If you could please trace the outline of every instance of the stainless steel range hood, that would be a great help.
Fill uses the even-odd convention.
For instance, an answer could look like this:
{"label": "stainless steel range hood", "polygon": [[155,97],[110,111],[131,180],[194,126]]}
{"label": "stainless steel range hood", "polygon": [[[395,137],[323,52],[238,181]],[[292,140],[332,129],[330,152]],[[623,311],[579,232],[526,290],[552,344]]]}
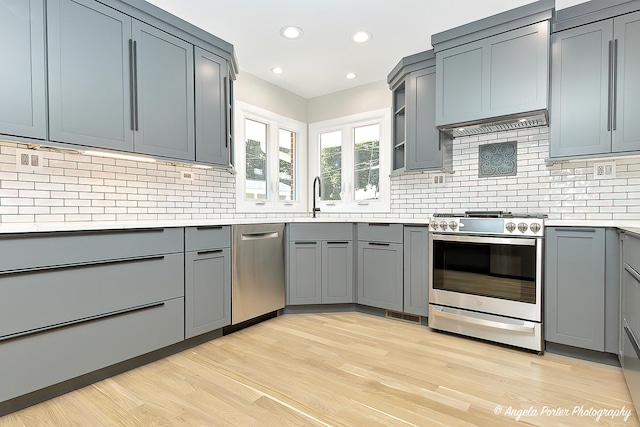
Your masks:
{"label": "stainless steel range hood", "polygon": [[455,138],[460,137],[522,129],[535,127],[546,126],[548,122],[548,117],[547,110],[536,111],[488,119],[445,126],[440,129]]}

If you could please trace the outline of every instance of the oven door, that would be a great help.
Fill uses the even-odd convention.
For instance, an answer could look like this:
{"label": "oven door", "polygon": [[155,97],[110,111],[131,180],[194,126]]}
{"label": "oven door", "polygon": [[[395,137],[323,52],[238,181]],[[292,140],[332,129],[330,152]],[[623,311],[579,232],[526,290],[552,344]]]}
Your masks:
{"label": "oven door", "polygon": [[429,303],[433,304],[532,321],[541,323],[542,271],[542,238],[517,238],[482,236],[430,234],[429,285]]}

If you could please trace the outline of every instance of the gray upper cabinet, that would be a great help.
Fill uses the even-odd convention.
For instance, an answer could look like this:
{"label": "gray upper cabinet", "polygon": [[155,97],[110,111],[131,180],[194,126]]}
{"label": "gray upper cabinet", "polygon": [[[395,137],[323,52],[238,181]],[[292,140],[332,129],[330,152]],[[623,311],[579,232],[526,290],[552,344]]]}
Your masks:
{"label": "gray upper cabinet", "polygon": [[436,52],[436,126],[443,126],[460,123],[467,123],[485,119],[547,109],[548,85],[548,57],[549,23],[547,20],[472,42]]}
{"label": "gray upper cabinet", "polygon": [[640,83],[636,77],[640,71],[640,11],[553,33],[552,39],[552,86],[550,158],[568,158],[640,151],[640,123],[637,119],[637,112],[640,107]]}
{"label": "gray upper cabinet", "polygon": [[428,227],[413,227],[405,226],[404,232],[404,312],[421,316],[428,316],[428,281],[429,277],[428,266],[428,241],[429,231]]}
{"label": "gray upper cabinet", "polygon": [[131,18],[113,9],[89,0],[49,0],[47,4],[50,137],[52,141],[71,143],[86,146],[129,151],[133,151],[132,88],[130,62]]}
{"label": "gray upper cabinet", "polygon": [[546,341],[603,352],[618,353],[619,342],[620,256],[618,235],[616,229],[573,227],[550,227],[546,229],[545,246],[546,252],[545,257],[544,324]]}
{"label": "gray upper cabinet", "polygon": [[45,73],[44,0],[0,0],[0,55],[6,62],[0,69],[0,134],[4,134],[41,139],[46,138],[46,104]]}
{"label": "gray upper cabinet", "polygon": [[155,28],[134,19],[133,24],[134,54],[136,85],[136,130],[134,148],[135,152],[191,161],[195,160],[194,110],[194,74],[193,45]]}
{"label": "gray upper cabinet", "polygon": [[227,166],[230,162],[229,153],[229,142],[227,124],[229,114],[227,108],[229,92],[228,85],[228,68],[226,60],[203,49],[195,47],[195,115],[196,161]]}
{"label": "gray upper cabinet", "polygon": [[388,81],[393,92],[394,106],[393,128],[394,132],[393,136],[394,140],[392,157],[393,161],[392,167],[393,171],[404,170],[410,172],[432,170],[451,170],[451,140],[437,129],[435,123],[435,106],[436,80],[435,57],[432,51],[426,51],[403,58],[388,76]]}

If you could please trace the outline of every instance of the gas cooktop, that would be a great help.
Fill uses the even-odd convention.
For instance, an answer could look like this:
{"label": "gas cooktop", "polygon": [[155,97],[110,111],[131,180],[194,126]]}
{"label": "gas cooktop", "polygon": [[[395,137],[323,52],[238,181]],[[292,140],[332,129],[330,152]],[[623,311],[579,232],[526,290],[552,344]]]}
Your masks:
{"label": "gas cooktop", "polygon": [[501,211],[466,211],[463,213],[436,213],[431,216],[438,218],[521,218],[525,219],[529,218],[544,219],[548,217],[548,215],[535,213],[515,213],[499,210]]}

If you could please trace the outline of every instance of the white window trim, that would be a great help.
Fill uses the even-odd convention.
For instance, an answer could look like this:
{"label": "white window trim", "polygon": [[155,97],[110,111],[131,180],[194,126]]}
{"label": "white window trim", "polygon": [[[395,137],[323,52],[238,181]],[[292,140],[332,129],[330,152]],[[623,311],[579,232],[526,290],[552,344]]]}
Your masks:
{"label": "white window trim", "polygon": [[[236,191],[236,212],[243,213],[268,212],[272,213],[289,212],[294,213],[307,212],[308,198],[307,184],[308,180],[307,163],[307,124],[240,101],[234,101],[234,108],[236,139],[235,147]],[[298,200],[290,202],[271,200],[258,201],[245,199],[246,171],[246,153],[245,122],[246,118],[267,124],[268,130],[267,140],[270,147],[277,146],[278,136],[278,129],[285,129],[296,133],[296,174],[295,178],[297,183]],[[278,161],[277,156],[267,156],[267,171],[278,170]],[[269,185],[273,194],[274,188],[278,188],[278,181],[270,179]]]}
{"label": "white window trim", "polygon": [[[390,199],[391,129],[391,109],[380,109],[319,122],[311,123],[309,127],[309,181],[313,177],[320,176],[320,134],[333,131],[342,131],[343,142],[351,140],[354,128],[373,124],[380,124],[380,198],[376,200],[362,201],[351,200],[347,201],[317,201],[322,212],[353,213],[367,212],[372,213],[390,213]],[[349,177],[343,175],[343,182],[345,186],[345,192],[353,192],[354,178],[354,173],[352,170]],[[343,159],[353,164],[354,154],[350,148],[349,152],[343,152]]]}

